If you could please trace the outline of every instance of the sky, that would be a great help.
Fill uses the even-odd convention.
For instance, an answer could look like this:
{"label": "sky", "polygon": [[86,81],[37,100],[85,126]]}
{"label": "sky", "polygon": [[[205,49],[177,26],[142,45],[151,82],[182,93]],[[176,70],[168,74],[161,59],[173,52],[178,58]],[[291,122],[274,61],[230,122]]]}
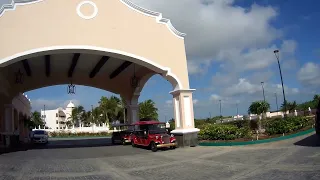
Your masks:
{"label": "sky", "polygon": [[[271,104],[271,110],[276,110],[276,92],[279,106],[283,101],[280,77],[277,61],[273,52],[276,48],[280,50],[280,60],[285,88],[286,100],[291,101],[303,102],[312,98],[314,94],[319,93],[320,81],[320,36],[316,35],[320,32],[318,20],[320,16],[320,1],[315,0],[298,1],[294,0],[168,0],[131,0],[136,4],[151,10],[161,12],[165,18],[169,18],[176,29],[187,34],[185,40],[190,84],[190,88],[196,89],[193,95],[195,118],[205,118],[220,115],[219,106],[219,100],[221,100],[222,108],[222,115],[237,115],[237,105],[240,114],[247,114],[247,109],[252,101],[263,100],[261,82],[264,82],[266,100]],[[90,87],[78,86],[76,95],[67,95],[67,85],[63,85],[34,90],[26,93],[31,100],[33,110],[39,110],[46,104],[46,109],[63,107],[71,100],[77,104],[82,104],[88,111],[92,105],[96,106],[101,96],[111,96],[111,93]],[[170,84],[160,76],[156,75],[150,79],[142,91],[139,101],[154,99],[159,110],[159,118],[162,122],[173,117],[172,97],[169,93],[172,89]],[[9,0],[0,0],[1,4]]]}

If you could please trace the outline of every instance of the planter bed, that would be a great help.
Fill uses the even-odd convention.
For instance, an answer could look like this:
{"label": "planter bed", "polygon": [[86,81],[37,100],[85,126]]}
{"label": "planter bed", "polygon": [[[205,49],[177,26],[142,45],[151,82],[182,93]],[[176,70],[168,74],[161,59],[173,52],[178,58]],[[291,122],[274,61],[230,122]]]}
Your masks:
{"label": "planter bed", "polygon": [[232,140],[214,140],[208,141],[210,140],[204,140],[200,141],[199,145],[202,146],[233,146],[242,145],[257,144],[271,142],[288,139],[304,135],[314,132],[314,128],[308,127],[307,127],[298,131],[285,134],[285,136],[283,136],[283,134],[270,135],[272,136],[265,135],[259,136],[259,140],[256,140],[256,136],[254,135],[252,139],[247,138],[243,138]]}

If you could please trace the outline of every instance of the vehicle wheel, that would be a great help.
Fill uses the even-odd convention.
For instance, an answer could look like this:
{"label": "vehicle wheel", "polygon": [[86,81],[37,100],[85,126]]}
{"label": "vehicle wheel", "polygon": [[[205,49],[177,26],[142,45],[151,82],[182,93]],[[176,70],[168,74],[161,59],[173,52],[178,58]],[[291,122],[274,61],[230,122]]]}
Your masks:
{"label": "vehicle wheel", "polygon": [[122,141],[122,145],[126,145],[126,143],[124,139]]}
{"label": "vehicle wheel", "polygon": [[150,147],[153,152],[156,152],[158,150],[156,145],[155,142],[151,142]]}
{"label": "vehicle wheel", "polygon": [[132,147],[136,147],[136,146],[134,142],[135,141],[131,141]]}

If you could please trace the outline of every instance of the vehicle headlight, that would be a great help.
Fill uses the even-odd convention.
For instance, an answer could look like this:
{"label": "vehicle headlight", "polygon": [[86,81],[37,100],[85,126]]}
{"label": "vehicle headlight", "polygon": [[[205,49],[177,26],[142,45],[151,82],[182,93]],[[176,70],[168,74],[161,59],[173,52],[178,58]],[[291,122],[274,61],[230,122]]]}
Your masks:
{"label": "vehicle headlight", "polygon": [[172,135],[171,133],[171,137],[174,137],[173,133]]}

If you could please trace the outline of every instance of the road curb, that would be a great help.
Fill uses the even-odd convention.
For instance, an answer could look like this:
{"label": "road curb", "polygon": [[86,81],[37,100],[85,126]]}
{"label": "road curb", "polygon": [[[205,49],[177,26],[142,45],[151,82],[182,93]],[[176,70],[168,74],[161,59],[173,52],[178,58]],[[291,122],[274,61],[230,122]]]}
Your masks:
{"label": "road curb", "polygon": [[71,138],[103,138],[112,137],[110,136],[65,136],[61,137],[55,136],[57,137],[50,137],[48,138],[55,139],[63,139],[66,138],[64,139]]}
{"label": "road curb", "polygon": [[284,140],[293,138],[305,135],[311,133],[315,131],[314,128],[308,130],[299,132],[294,134],[273,138],[261,140],[252,141],[238,142],[201,142],[200,141],[199,146],[237,146],[250,145],[266,143],[274,142]]}

